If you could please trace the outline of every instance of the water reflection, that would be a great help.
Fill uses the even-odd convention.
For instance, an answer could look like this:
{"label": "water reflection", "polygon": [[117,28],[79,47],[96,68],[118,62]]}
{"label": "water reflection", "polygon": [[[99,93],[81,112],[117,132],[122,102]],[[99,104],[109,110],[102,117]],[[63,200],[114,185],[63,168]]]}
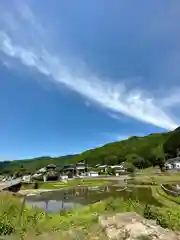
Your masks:
{"label": "water reflection", "polygon": [[28,200],[28,204],[29,204],[33,207],[37,207],[42,209],[46,211],[45,212],[49,213],[54,212],[55,212],[59,211],[63,209],[63,210],[73,208],[75,206],[74,202],[66,202],[63,200],[58,201],[56,200],[40,201],[36,201]]}
{"label": "water reflection", "polygon": [[101,187],[80,187],[69,189],[42,193],[36,196],[31,196],[27,197],[27,201],[31,206],[40,208],[44,210],[49,213],[54,212],[62,211],[62,210],[71,208],[77,205],[86,205],[90,204],[106,199],[110,197],[115,197],[113,198],[121,197],[125,199],[130,199],[138,200],[141,202],[160,206],[160,203],[152,197],[151,190],[150,188],[127,188],[126,190],[122,191],[123,188],[115,186],[105,186]]}

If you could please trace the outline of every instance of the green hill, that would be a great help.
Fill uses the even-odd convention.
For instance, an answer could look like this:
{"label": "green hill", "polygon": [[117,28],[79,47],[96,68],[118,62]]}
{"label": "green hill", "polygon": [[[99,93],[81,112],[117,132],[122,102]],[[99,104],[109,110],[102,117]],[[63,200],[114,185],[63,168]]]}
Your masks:
{"label": "green hill", "polygon": [[128,161],[132,163],[138,167],[147,167],[151,166],[155,164],[159,158],[164,158],[164,145],[167,141],[171,135],[171,133],[164,133],[160,134],[153,134],[143,137],[130,137],[129,139],[117,142],[110,143],[98,148],[93,149],[82,153],[73,158],[74,161],[80,161],[86,159],[89,165],[94,165],[99,163],[102,164],[117,164],[124,161]]}
{"label": "green hill", "polygon": [[179,127],[172,132],[171,133],[169,136],[169,137],[165,143],[164,146],[164,152],[168,154],[169,157],[176,157],[177,153],[177,149],[180,149],[180,127]]}
{"label": "green hill", "polygon": [[41,157],[32,159],[24,160],[20,160],[0,162],[0,171],[3,173],[7,173],[14,172],[20,169],[22,171],[33,172],[40,168],[45,166],[49,164],[56,164],[60,169],[64,164],[75,163],[83,160],[87,161],[88,165],[93,166],[97,164],[117,164],[121,162],[126,161],[133,163],[136,167],[145,168],[157,164],[158,161],[164,159],[164,155],[171,157],[177,156],[176,155],[178,147],[180,150],[180,128],[178,128],[173,131],[165,133],[157,134],[151,134],[147,136],[143,137],[138,137],[134,136],[129,138],[129,139],[117,142],[113,142],[97,148],[86,151],[80,154],[74,155],[70,155],[59,157]]}
{"label": "green hill", "polygon": [[33,173],[37,170],[41,168],[50,164],[56,164],[59,168],[64,165],[69,163],[71,160],[71,159],[75,157],[77,155],[65,155],[67,156],[55,157],[51,157],[47,156],[39,157],[31,159],[17,160],[12,161],[8,161],[0,162],[0,172],[3,173],[10,173],[19,172],[19,170],[23,172],[23,171],[27,173]]}

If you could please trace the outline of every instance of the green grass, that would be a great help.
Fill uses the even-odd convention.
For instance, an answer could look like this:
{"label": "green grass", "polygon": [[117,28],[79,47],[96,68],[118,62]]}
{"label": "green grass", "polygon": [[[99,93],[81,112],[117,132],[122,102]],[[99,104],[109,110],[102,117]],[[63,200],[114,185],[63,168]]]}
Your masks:
{"label": "green grass", "polygon": [[[155,219],[161,226],[170,228],[174,230],[180,230],[180,206],[176,203],[172,202],[171,199],[165,197],[163,190],[156,186],[151,186],[153,196],[164,205],[162,207],[158,207],[149,205],[141,204],[137,201],[131,200],[132,199],[124,200],[121,198],[114,199],[112,198],[90,205],[83,207],[77,207],[71,210],[59,213],[46,215],[43,211],[26,206],[22,213],[21,224],[19,224],[19,220],[21,205],[19,199],[9,193],[0,193],[0,235],[7,234],[12,234],[13,238],[20,236],[25,236],[21,239],[29,240],[27,239],[48,239],[51,237],[58,239],[62,237],[68,240],[79,239],[106,239],[103,230],[98,223],[98,216],[101,214],[110,214],[120,212],[136,212],[149,219]],[[77,235],[77,239],[73,237]]]}
{"label": "green grass", "polygon": [[178,206],[176,202],[171,201],[171,199],[167,197],[165,192],[158,186],[152,186],[151,188],[152,192],[152,196],[161,203],[162,203],[164,207],[172,208],[177,209],[179,209],[180,211],[180,206]]}
{"label": "green grass", "polygon": [[173,196],[170,195],[165,192],[161,187],[157,187],[157,191],[159,195],[160,195],[166,199],[170,201],[171,205],[171,208],[173,204],[177,209],[178,207],[180,211],[180,198],[178,195],[177,197]]}
{"label": "green grass", "polygon": [[180,173],[173,173],[165,172],[160,174],[152,173],[152,168],[146,170],[144,170],[140,173],[138,172],[132,180],[129,180],[130,185],[131,184],[142,185],[159,185],[163,183],[163,184],[167,184],[180,182]]}
{"label": "green grass", "polygon": [[137,169],[137,174],[146,174],[144,175],[149,174],[147,175],[152,174],[153,174],[154,171],[158,171],[159,169],[159,167],[148,167],[150,168],[141,169]]}
{"label": "green grass", "polygon": [[[0,235],[7,234],[36,235],[47,234],[54,232],[57,234],[61,234],[68,233],[69,230],[74,231],[79,231],[83,233],[89,234],[93,236],[94,232],[92,229],[96,228],[101,229],[98,223],[98,218],[99,214],[118,212],[135,211],[140,211],[141,209],[139,203],[130,200],[125,202],[123,199],[116,199],[116,200],[112,198],[105,201],[94,204],[84,207],[79,208],[75,208],[70,211],[66,211],[62,213],[49,215],[47,217],[44,212],[37,209],[31,209],[26,207],[22,213],[21,222],[19,226],[19,218],[21,206],[20,201],[16,197],[6,193],[2,193],[0,196],[1,201],[0,212]],[[102,233],[98,235],[103,235],[103,231]]]}
{"label": "green grass", "polygon": [[[66,182],[59,181],[57,182],[39,182],[38,185],[38,189],[56,189],[69,188],[79,186],[100,186],[107,185],[111,184],[111,181],[105,180],[95,179],[91,180],[87,179],[76,179],[74,180],[69,180]],[[29,183],[31,184],[24,183],[21,188],[22,190],[27,189],[34,189],[34,183]]]}

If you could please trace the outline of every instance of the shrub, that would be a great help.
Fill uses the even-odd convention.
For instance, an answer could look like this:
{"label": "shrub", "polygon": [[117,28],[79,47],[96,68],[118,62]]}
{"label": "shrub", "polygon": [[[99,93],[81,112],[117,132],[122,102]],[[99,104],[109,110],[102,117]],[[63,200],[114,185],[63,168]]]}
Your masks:
{"label": "shrub", "polygon": [[131,176],[132,174],[134,178],[135,171],[135,167],[132,163],[128,162],[125,162],[124,165],[125,169],[126,167],[127,172],[131,173]]}
{"label": "shrub", "polygon": [[8,235],[12,234],[15,230],[14,226],[12,224],[7,218],[6,216],[1,216],[0,219],[0,235]]}
{"label": "shrub", "polygon": [[157,217],[157,212],[153,206],[146,204],[143,211],[143,216],[147,219],[156,219]]}
{"label": "shrub", "polygon": [[119,207],[119,199],[116,199],[110,198],[108,199],[107,200],[105,206],[105,210],[108,211],[116,211]]}
{"label": "shrub", "polygon": [[162,215],[158,215],[156,221],[156,223],[163,227],[164,228],[168,228],[169,227],[168,218],[167,220],[166,216]]}

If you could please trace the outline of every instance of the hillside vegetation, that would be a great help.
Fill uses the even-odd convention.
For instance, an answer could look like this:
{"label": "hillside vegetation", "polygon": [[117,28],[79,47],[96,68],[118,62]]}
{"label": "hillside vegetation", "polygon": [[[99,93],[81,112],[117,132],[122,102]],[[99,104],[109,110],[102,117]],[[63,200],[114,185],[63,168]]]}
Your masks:
{"label": "hillside vegetation", "polygon": [[13,172],[20,169],[22,171],[35,172],[36,170],[49,164],[56,164],[60,168],[64,165],[72,163],[76,163],[83,160],[86,160],[89,166],[94,166],[97,164],[117,164],[125,161],[130,162],[134,165],[139,168],[145,168],[150,166],[154,166],[164,159],[164,156],[175,157],[177,153],[177,149],[180,148],[180,129],[178,128],[175,130],[170,132],[158,134],[151,134],[147,136],[143,137],[138,137],[134,136],[122,141],[110,143],[100,147],[86,151],[80,154],[74,155],[70,155],[58,157],[40,157],[32,159],[16,161],[6,161],[0,163],[0,171],[3,173],[8,173]]}

